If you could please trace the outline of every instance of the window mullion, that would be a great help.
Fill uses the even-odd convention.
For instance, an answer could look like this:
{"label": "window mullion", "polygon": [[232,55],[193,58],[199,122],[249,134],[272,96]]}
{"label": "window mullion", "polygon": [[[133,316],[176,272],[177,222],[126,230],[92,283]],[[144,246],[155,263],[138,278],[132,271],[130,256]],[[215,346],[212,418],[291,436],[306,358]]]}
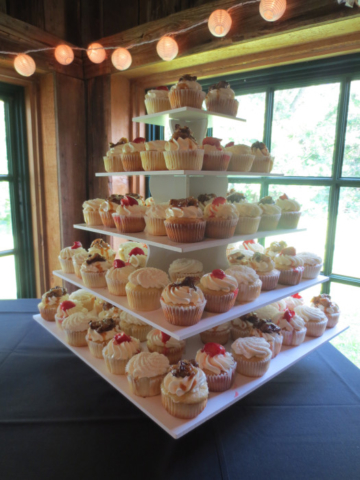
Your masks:
{"label": "window mullion", "polygon": [[266,93],[265,111],[264,132],[263,141],[267,147],[271,150],[271,143],[272,123],[273,119],[274,101],[274,88],[269,88]]}

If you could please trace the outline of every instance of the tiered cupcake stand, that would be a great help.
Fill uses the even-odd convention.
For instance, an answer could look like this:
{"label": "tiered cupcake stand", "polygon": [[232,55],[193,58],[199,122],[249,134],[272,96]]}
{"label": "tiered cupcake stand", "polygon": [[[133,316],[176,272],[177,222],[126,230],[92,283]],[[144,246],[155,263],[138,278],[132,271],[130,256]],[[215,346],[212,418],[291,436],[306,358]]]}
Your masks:
{"label": "tiered cupcake stand", "polygon": [[[245,377],[237,374],[232,389],[222,393],[210,393],[208,403],[204,411],[193,420],[183,420],[170,416],[162,406],[160,397],[141,398],[132,394],[128,385],[126,376],[113,375],[107,371],[104,361],[93,357],[87,348],[73,348],[66,343],[63,332],[56,327],[55,323],[44,321],[40,315],[35,315],[34,319],[154,421],[175,439],[184,435],[273,378],[308,354],[346,329],[340,325],[328,330],[319,338],[306,338],[304,343],[296,347],[283,347],[280,354],[271,361],[270,368],[264,376],[256,379]],[[73,274],[66,274],[61,271],[54,271],[56,276],[77,286],[90,291],[95,295],[130,313],[151,325],[180,340],[187,339],[184,358],[194,358],[197,350],[203,346],[198,334],[203,331],[313,286],[329,281],[327,277],[319,275],[316,279],[306,280],[295,286],[280,286],[271,292],[263,292],[256,301],[242,305],[237,305],[228,312],[221,314],[213,314],[205,312],[203,319],[196,325],[188,327],[177,327],[166,322],[161,310],[149,312],[137,312],[130,309],[126,297],[118,297],[110,294],[107,289],[89,289]],[[216,268],[227,268],[226,251],[227,244],[250,239],[296,232],[305,230],[280,230],[233,237],[225,240],[206,239],[202,242],[191,244],[179,244],[172,242],[166,237],[157,237],[148,235],[144,232],[136,234],[121,234],[115,229],[103,227],[89,227],[84,224],[74,225],[75,228],[146,243],[149,249],[148,265],[167,271],[170,263],[179,257],[198,258],[204,265],[204,271],[208,272]],[[202,193],[214,193],[219,196],[226,196],[229,176],[240,176],[237,172],[166,171],[162,172],[140,172],[98,173],[97,176],[124,175],[150,175],[150,191],[156,202],[167,201],[171,198],[183,198],[190,195],[197,196]],[[165,126],[169,122],[172,130],[176,123],[188,124],[201,142],[215,114],[187,108],[134,118],[133,121]],[[236,121],[244,121],[223,115],[218,116]],[[252,173],[248,176],[265,176]],[[231,341],[226,348],[230,349]]]}

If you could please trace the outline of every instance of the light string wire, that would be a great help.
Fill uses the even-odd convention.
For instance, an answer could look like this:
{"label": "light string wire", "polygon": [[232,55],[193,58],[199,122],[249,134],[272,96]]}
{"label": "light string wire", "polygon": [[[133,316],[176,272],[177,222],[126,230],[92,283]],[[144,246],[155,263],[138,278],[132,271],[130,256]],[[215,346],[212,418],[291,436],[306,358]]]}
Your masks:
{"label": "light string wire", "polygon": [[[167,33],[158,38],[148,40],[133,44],[122,48],[130,49],[144,45],[153,43],[159,41],[162,37],[167,36],[171,37],[185,33],[204,24],[208,22],[208,18],[197,23],[185,28],[175,31]],[[34,49],[30,49],[24,52],[0,51],[0,55],[18,55],[21,53],[25,54],[34,53],[45,51],[49,51],[57,49],[56,47],[43,47],[45,48]],[[225,11],[229,12],[237,8],[243,7],[251,4],[260,3],[261,0],[248,0],[248,1],[234,5],[230,7]],[[92,49],[90,51],[101,50],[114,50],[121,47],[119,46],[107,46],[103,47],[90,48]],[[72,50],[89,51],[89,49],[82,47],[75,47],[71,46]]]}

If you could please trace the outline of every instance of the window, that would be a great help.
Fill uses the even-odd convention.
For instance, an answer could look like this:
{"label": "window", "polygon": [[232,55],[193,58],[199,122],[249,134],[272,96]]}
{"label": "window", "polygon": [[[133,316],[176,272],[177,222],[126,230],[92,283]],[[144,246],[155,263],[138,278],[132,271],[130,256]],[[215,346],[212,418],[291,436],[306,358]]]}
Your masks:
{"label": "window", "polygon": [[23,88],[11,85],[0,84],[0,272],[0,299],[7,299],[35,297],[35,289],[33,259],[30,202],[28,181],[29,177],[28,173],[24,116],[24,103]]}

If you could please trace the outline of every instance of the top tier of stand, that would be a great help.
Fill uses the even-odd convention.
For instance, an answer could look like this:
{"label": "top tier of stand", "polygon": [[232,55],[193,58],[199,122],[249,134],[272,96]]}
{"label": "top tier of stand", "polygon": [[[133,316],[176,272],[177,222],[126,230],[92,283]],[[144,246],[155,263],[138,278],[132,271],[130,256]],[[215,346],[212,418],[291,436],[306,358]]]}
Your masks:
{"label": "top tier of stand", "polygon": [[94,174],[98,177],[117,176],[187,176],[194,177],[192,176],[202,177],[206,176],[213,177],[275,177],[283,176],[283,174],[277,173],[267,173],[245,172],[217,171],[207,171],[203,170],[199,171],[191,170],[165,170],[161,171],[146,171],[124,172],[103,172]]}

